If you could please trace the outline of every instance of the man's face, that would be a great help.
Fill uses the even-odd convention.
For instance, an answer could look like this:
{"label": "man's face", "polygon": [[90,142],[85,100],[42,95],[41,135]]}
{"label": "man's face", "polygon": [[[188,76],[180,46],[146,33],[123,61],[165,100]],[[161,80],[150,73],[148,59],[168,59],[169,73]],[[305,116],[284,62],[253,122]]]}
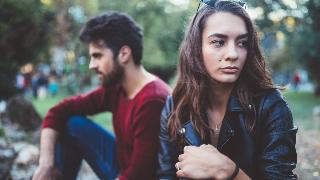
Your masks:
{"label": "man's face", "polygon": [[119,64],[118,59],[117,57],[114,57],[112,50],[106,46],[101,43],[89,43],[89,48],[90,60],[89,69],[94,69],[97,74],[101,82],[101,83],[104,87],[119,83],[120,83],[123,77],[124,71],[123,67]]}

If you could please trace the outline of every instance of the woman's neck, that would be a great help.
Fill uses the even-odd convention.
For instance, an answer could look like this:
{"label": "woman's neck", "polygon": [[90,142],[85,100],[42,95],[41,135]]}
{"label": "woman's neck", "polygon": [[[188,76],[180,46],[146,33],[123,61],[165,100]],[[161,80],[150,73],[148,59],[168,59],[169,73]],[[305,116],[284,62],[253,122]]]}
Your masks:
{"label": "woman's neck", "polygon": [[210,86],[210,90],[208,95],[209,101],[208,108],[211,109],[215,109],[219,110],[227,108],[226,107],[230,96],[234,85],[232,84],[220,85],[214,84]]}
{"label": "woman's neck", "polygon": [[215,85],[211,85],[210,90],[208,95],[209,97],[209,102],[208,106],[206,110],[208,119],[209,126],[213,129],[219,130],[221,126],[224,117],[227,110],[228,101],[232,91],[233,87],[233,85],[219,85],[213,84]]}

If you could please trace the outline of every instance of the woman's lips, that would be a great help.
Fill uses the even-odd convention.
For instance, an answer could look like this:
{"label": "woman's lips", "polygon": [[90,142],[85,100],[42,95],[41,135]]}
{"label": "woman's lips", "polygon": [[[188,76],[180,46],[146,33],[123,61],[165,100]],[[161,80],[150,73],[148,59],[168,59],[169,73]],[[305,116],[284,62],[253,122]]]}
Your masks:
{"label": "woman's lips", "polygon": [[239,71],[239,68],[237,67],[223,67],[225,68],[221,68],[221,71],[225,73],[235,73]]}

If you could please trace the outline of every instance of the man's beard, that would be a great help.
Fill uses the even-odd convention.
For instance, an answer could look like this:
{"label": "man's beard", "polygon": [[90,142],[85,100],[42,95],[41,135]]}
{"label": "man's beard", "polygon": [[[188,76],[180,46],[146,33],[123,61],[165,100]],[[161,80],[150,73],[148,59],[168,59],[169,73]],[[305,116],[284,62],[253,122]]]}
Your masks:
{"label": "man's beard", "polygon": [[105,87],[109,87],[116,84],[120,83],[122,81],[124,74],[124,68],[120,66],[119,62],[116,60],[118,59],[114,60],[114,66],[111,72],[105,75],[104,74],[102,85]]}

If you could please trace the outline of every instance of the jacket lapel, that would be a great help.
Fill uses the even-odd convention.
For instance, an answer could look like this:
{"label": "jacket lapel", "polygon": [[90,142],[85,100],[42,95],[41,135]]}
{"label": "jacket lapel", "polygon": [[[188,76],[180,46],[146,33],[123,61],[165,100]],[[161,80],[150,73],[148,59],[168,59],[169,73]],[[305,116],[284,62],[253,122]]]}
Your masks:
{"label": "jacket lapel", "polygon": [[190,120],[189,121],[185,123],[182,129],[183,132],[184,130],[184,134],[186,142],[190,145],[196,146],[200,146],[202,144],[201,139],[199,135],[193,127],[193,126]]}
{"label": "jacket lapel", "polygon": [[[233,116],[229,114],[232,113],[240,113],[244,111],[239,102],[234,96],[231,96],[228,105],[228,115],[224,118],[226,118],[223,122],[221,128],[218,144],[218,149],[221,150],[226,143],[235,135],[235,129],[232,125],[231,119],[229,118],[237,118],[237,116]],[[205,142],[202,142],[200,137],[199,135],[194,128],[191,121],[189,120],[184,124],[182,129],[180,131],[181,134],[184,135],[186,141],[189,145],[198,146],[199,146]]]}

